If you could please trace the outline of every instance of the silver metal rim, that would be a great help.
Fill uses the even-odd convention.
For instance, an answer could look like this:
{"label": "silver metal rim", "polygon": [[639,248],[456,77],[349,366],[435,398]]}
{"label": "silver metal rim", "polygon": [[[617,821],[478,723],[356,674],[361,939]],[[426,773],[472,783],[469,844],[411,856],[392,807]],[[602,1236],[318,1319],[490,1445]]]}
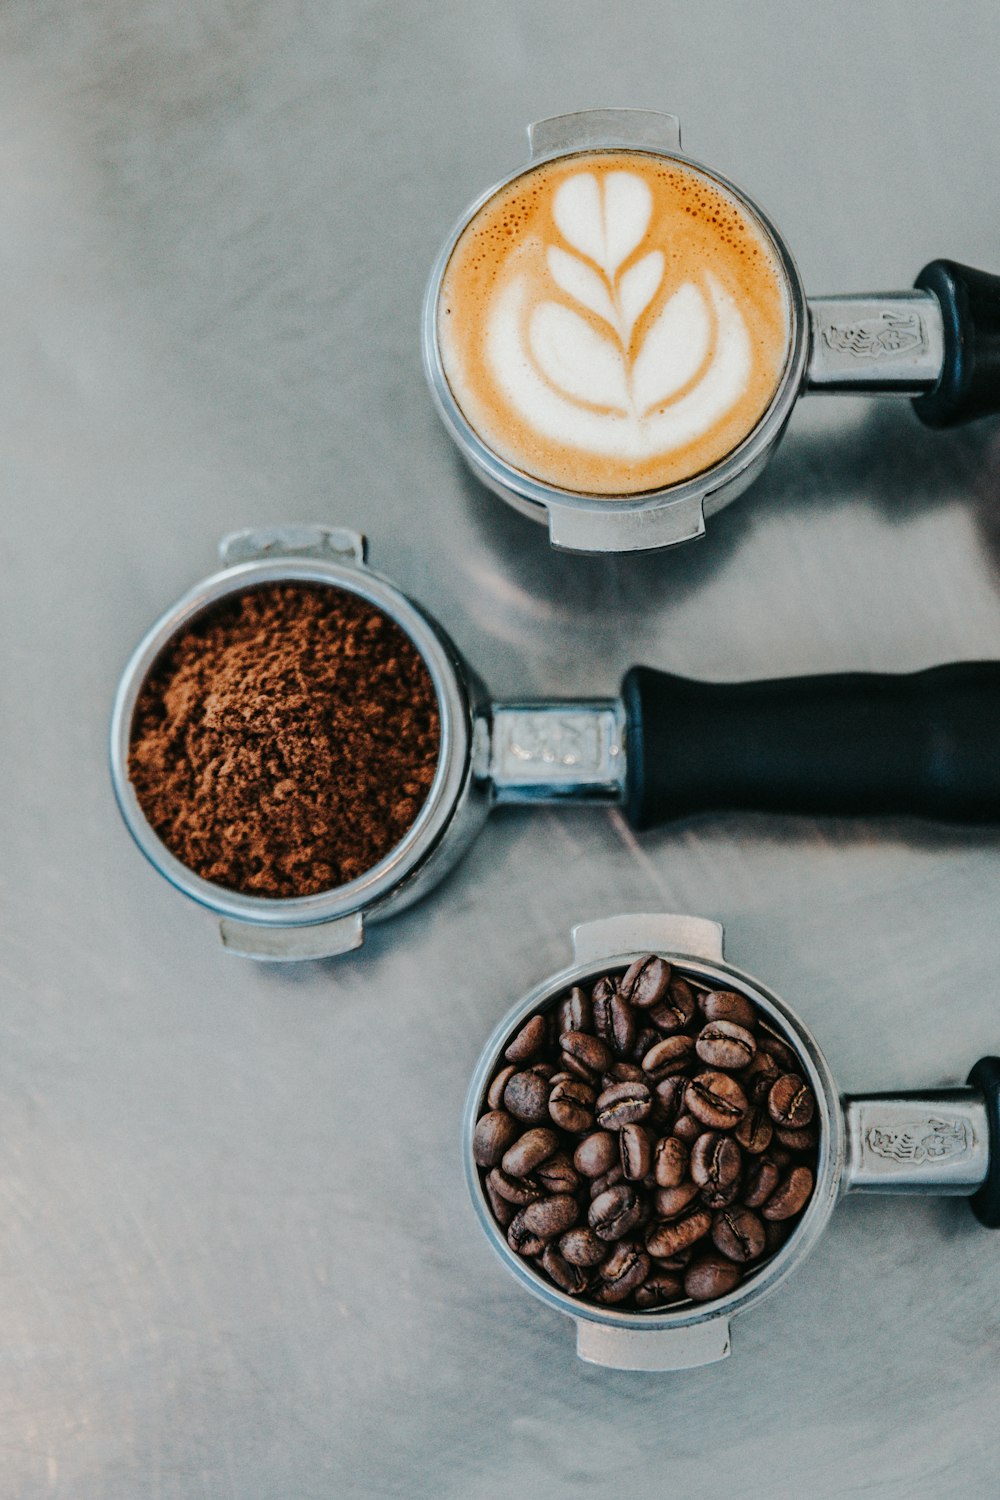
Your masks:
{"label": "silver metal rim", "polygon": [[[387,579],[365,567],[342,566],[320,560],[284,557],[227,567],[198,583],[161,616],[142,639],[125,668],[116,693],[110,728],[110,763],[113,788],[125,823],[140,849],[162,875],[187,896],[223,916],[249,923],[280,926],[312,925],[371,908],[396,889],[423,864],[441,840],[459,805],[470,759],[471,723],[460,658],[435,623]],[[138,695],[155,660],[174,635],[219,600],[254,587],[277,582],[299,582],[339,588],[365,598],[393,619],[410,638],[428,668],[439,702],[441,742],[438,763],[428,796],[417,818],[401,842],[365,875],[332,890],[298,898],[266,898],[231,891],[198,877],[167,849],[145,818],[128,776],[128,754],[132,719]]]}
{"label": "silver metal rim", "polygon": [[[453,441],[486,484],[517,507],[541,518],[550,503],[583,511],[628,515],[658,510],[714,495],[719,509],[726,502],[720,494],[778,440],[801,390],[808,352],[808,322],[806,298],[799,273],[787,246],[768,216],[736,186],[720,174],[680,152],[671,152],[623,141],[569,151],[561,150],[536,156],[482,193],[458,220],[434,263],[425,295],[422,316],[422,352],[426,379],[440,416]],[[633,496],[592,495],[563,489],[534,479],[506,462],[484,444],[458,407],[444,372],[437,335],[437,308],[442,279],[459,237],[483,206],[507,185],[549,161],[619,149],[675,160],[682,168],[701,173],[735,199],[770,242],[786,281],[790,325],[786,361],[772,400],[756,426],[739,445],[712,467],[675,485]]]}
{"label": "silver metal rim", "polygon": [[769,1296],[808,1255],[823,1232],[839,1196],[845,1153],[843,1120],[835,1083],[825,1060],[808,1031],[786,1004],[743,972],[727,963],[709,962],[659,948],[661,954],[690,976],[741,990],[777,1025],[801,1058],[817,1100],[820,1140],[815,1189],[809,1204],[789,1240],[770,1261],[727,1296],[704,1304],[684,1303],[674,1311],[640,1313],[598,1308],[562,1293],[511,1250],[491,1211],[472,1152],[473,1134],[490,1081],[513,1034],[530,1015],[551,1005],[574,984],[585,984],[608,970],[629,965],[641,955],[635,951],[573,966],[544,981],[510,1010],[492,1033],[480,1057],[469,1088],[463,1121],[463,1156],[467,1183],[477,1217],[493,1250],[522,1286],[545,1304],[576,1319],[634,1331],[678,1328],[740,1313]]}

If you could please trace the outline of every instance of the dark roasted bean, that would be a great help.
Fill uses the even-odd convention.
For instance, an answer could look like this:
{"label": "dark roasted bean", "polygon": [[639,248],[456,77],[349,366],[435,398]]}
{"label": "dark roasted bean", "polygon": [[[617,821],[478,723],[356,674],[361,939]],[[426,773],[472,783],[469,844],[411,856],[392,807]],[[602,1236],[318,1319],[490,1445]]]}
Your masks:
{"label": "dark roasted bean", "polygon": [[670,1076],[682,1072],[695,1057],[695,1042],[693,1038],[684,1034],[678,1034],[660,1039],[642,1058],[642,1068],[654,1082],[658,1082]]}
{"label": "dark roasted bean", "polygon": [[792,1169],[773,1191],[762,1209],[763,1216],[769,1220],[780,1221],[793,1217],[803,1209],[812,1192],[814,1180],[812,1171],[807,1166],[797,1166]]}
{"label": "dark roasted bean", "polygon": [[559,1288],[570,1295],[578,1296],[585,1292],[590,1284],[590,1278],[581,1267],[568,1262],[554,1245],[548,1243],[542,1255],[542,1266],[548,1276]]}
{"label": "dark roasted bean", "polygon": [[740,1085],[728,1074],[718,1071],[709,1071],[697,1075],[687,1086],[684,1097],[686,1108],[709,1128],[725,1130],[733,1128],[747,1111],[747,1100]]}
{"label": "dark roasted bean", "polygon": [[527,1230],[536,1235],[545,1243],[564,1232],[575,1224],[579,1216],[579,1207],[574,1198],[568,1195],[559,1195],[541,1199],[525,1207],[521,1212]]}
{"label": "dark roasted bean", "polygon": [[609,1171],[618,1159],[618,1149],[616,1136],[612,1132],[596,1131],[582,1139],[576,1147],[573,1158],[574,1166],[585,1178],[599,1178]]}
{"label": "dark roasted bean", "polygon": [[611,1018],[611,1001],[617,990],[615,983],[609,978],[601,978],[592,990],[592,1021],[593,1029],[597,1036],[609,1045],[612,1043],[613,1033]]}
{"label": "dark roasted bean", "polygon": [[689,1150],[682,1140],[674,1136],[668,1136],[660,1139],[657,1143],[654,1155],[654,1174],[657,1185],[662,1188],[675,1188],[684,1180],[688,1167]]}
{"label": "dark roasted bean", "polygon": [[633,1243],[619,1243],[599,1268],[599,1281],[595,1295],[598,1301],[612,1305],[623,1301],[643,1284],[650,1271],[649,1257],[641,1246]]}
{"label": "dark roasted bean", "polygon": [[598,1125],[605,1129],[619,1129],[624,1125],[643,1121],[652,1111],[652,1098],[648,1087],[642,1083],[631,1083],[625,1082],[603,1091],[596,1100],[596,1117]]}
{"label": "dark roasted bean", "polygon": [[516,1253],[526,1257],[540,1255],[544,1249],[545,1241],[529,1228],[524,1218],[527,1208],[521,1208],[507,1227],[507,1242]]}
{"label": "dark roasted bean", "polygon": [[[630,1055],[637,1064],[641,1064],[643,1058],[661,1037],[661,1033],[654,1027],[646,1026],[637,1031]],[[648,1012],[644,1013],[640,1012],[643,1017],[648,1016]]]}
{"label": "dark roasted bean", "polygon": [[670,964],[658,956],[649,955],[636,961],[625,974],[621,982],[622,993],[637,1007],[644,1009],[654,1006],[664,998],[669,988],[671,972]]}
{"label": "dark roasted bean", "polygon": [[589,1032],[593,1026],[593,1013],[590,999],[579,986],[573,988],[559,1007],[558,1018],[559,1035],[569,1031]]}
{"label": "dark roasted bean", "polygon": [[518,1119],[529,1124],[541,1124],[548,1120],[548,1102],[549,1088],[548,1081],[533,1071],[524,1071],[514,1074],[507,1084],[504,1093],[504,1107]]}
{"label": "dark roasted bean", "polygon": [[785,1073],[775,1082],[769,1091],[767,1105],[770,1116],[776,1125],[785,1129],[798,1130],[808,1125],[814,1116],[815,1099],[811,1089],[797,1073]]}
{"label": "dark roasted bean", "polygon": [[560,1149],[560,1139],[552,1129],[535,1128],[519,1135],[503,1155],[502,1168],[507,1175],[517,1178],[527,1177],[541,1163],[554,1155]]}
{"label": "dark roasted bean", "polygon": [[648,1008],[646,1013],[659,1031],[666,1034],[673,1034],[686,1028],[695,1016],[696,1004],[694,993],[684,980],[676,978],[671,982],[667,995],[663,1000]]}
{"label": "dark roasted bean", "polygon": [[698,1257],[687,1269],[684,1276],[684,1291],[694,1301],[710,1301],[726,1295],[738,1285],[742,1274],[739,1267],[722,1255],[715,1252]]}
{"label": "dark roasted bean", "polygon": [[476,1126],[473,1139],[473,1152],[476,1163],[480,1166],[489,1168],[499,1164],[507,1150],[520,1135],[521,1125],[504,1110],[492,1110],[481,1117]]}
{"label": "dark roasted bean", "polygon": [[565,1260],[574,1265],[591,1268],[599,1264],[607,1254],[607,1243],[596,1236],[589,1227],[578,1226],[564,1233],[558,1243],[558,1248]]}
{"label": "dark roasted bean", "polygon": [[659,1258],[670,1257],[694,1244],[708,1233],[711,1227],[712,1215],[707,1209],[697,1209],[678,1218],[656,1224],[646,1235],[646,1245],[650,1254]]}
{"label": "dark roasted bean", "polygon": [[797,1153],[814,1152],[818,1145],[818,1131],[814,1124],[800,1129],[787,1129],[775,1126],[774,1134],[780,1144],[789,1150]]}
{"label": "dark roasted bean", "polygon": [[530,1179],[522,1179],[511,1177],[499,1168],[494,1168],[490,1173],[488,1179],[497,1195],[520,1208],[543,1197],[545,1192],[538,1184]]}
{"label": "dark roasted bean", "polygon": [[697,1184],[689,1179],[675,1187],[659,1188],[653,1194],[653,1209],[656,1217],[666,1219],[676,1217],[688,1208],[698,1196],[700,1190]]}
{"label": "dark roasted bean", "polygon": [[685,1112],[677,1116],[673,1128],[673,1134],[684,1143],[690,1145],[703,1131],[705,1127],[703,1123],[693,1115]]}
{"label": "dark roasted bean", "polygon": [[725,1208],[716,1214],[712,1226],[712,1239],[717,1249],[730,1260],[742,1264],[758,1258],[764,1252],[765,1244],[764,1226],[760,1218],[748,1207]]}
{"label": "dark roasted bean", "polygon": [[575,1170],[566,1152],[560,1151],[539,1165],[534,1172],[534,1178],[546,1192],[554,1195],[573,1194],[579,1190],[581,1183],[580,1176]]}
{"label": "dark roasted bean", "polygon": [[515,1205],[510,1202],[498,1193],[492,1180],[492,1172],[485,1180],[485,1190],[494,1216],[502,1228],[507,1228],[516,1213]]}
{"label": "dark roasted bean", "polygon": [[652,1140],[642,1125],[632,1123],[624,1126],[621,1130],[619,1136],[620,1157],[624,1178],[631,1181],[640,1181],[646,1177],[652,1166]]}
{"label": "dark roasted bean", "polygon": [[756,1008],[746,997],[738,993],[729,991],[714,991],[701,994],[700,1007],[707,1021],[724,1021],[733,1022],[745,1028],[754,1028],[757,1019]]}
{"label": "dark roasted bean", "polygon": [[545,1019],[540,1015],[535,1015],[523,1025],[505,1050],[505,1055],[510,1062],[521,1064],[532,1058],[542,1050],[547,1041],[547,1029]]}
{"label": "dark roasted bean", "polygon": [[549,1114],[556,1125],[569,1132],[576,1134],[591,1130],[594,1124],[594,1089],[579,1079],[572,1079],[554,1085],[548,1100]]}
{"label": "dark roasted bean", "polygon": [[602,1075],[601,1086],[602,1091],[622,1082],[645,1082],[645,1078],[642,1068],[638,1064],[623,1060],[619,1060],[612,1063],[608,1070]]}
{"label": "dark roasted bean", "polygon": [[610,1188],[623,1182],[624,1176],[618,1155],[617,1142],[617,1137],[615,1137],[615,1144],[616,1158],[615,1163],[605,1174],[590,1183],[590,1193],[592,1200],[598,1198]]}
{"label": "dark roasted bean", "polygon": [[715,1020],[707,1023],[697,1036],[695,1045],[698,1057],[710,1067],[737,1071],[749,1065],[756,1053],[756,1040],[750,1031],[734,1022],[723,1020]]}
{"label": "dark roasted bean", "polygon": [[712,1210],[720,1210],[733,1204],[739,1196],[741,1183],[739,1177],[731,1183],[714,1187],[709,1186],[700,1190],[699,1201]]}
{"label": "dark roasted bean", "polygon": [[600,1194],[591,1204],[588,1213],[588,1223],[598,1237],[607,1241],[623,1239],[640,1220],[641,1208],[635,1189],[630,1185],[621,1183]]}
{"label": "dark roasted bean", "polygon": [[759,1155],[766,1151],[771,1142],[774,1131],[772,1123],[765,1107],[753,1105],[734,1130],[735,1139],[750,1155]]}
{"label": "dark roasted bean", "polygon": [[799,1061],[792,1049],[779,1039],[766,1032],[758,1037],[758,1048],[771,1056],[782,1073],[795,1073],[799,1065]]}
{"label": "dark roasted bean", "polygon": [[742,1152],[732,1136],[708,1130],[697,1139],[691,1149],[690,1158],[690,1175],[699,1188],[717,1190],[727,1188],[739,1179],[742,1166]]}
{"label": "dark roasted bean", "polygon": [[637,1308],[648,1310],[675,1302],[683,1297],[683,1284],[680,1277],[658,1270],[652,1270],[645,1280],[635,1293],[635,1300]]}
{"label": "dark roasted bean", "polygon": [[571,1031],[563,1034],[560,1039],[564,1064],[573,1071],[584,1070],[588,1077],[599,1077],[612,1062],[612,1053],[610,1047],[599,1038],[583,1032]]}
{"label": "dark roasted bean", "polygon": [[661,1270],[673,1275],[683,1270],[697,1252],[695,1246],[692,1245],[668,1257],[654,1257],[654,1270]]}
{"label": "dark roasted bean", "polygon": [[743,1201],[749,1208],[759,1208],[765,1203],[780,1179],[780,1171],[776,1164],[765,1156],[750,1167],[744,1184]]}
{"label": "dark roasted bean", "polygon": [[486,1102],[491,1110],[502,1109],[504,1093],[507,1084],[518,1071],[516,1065],[510,1064],[499,1071],[490,1086]]}
{"label": "dark roasted bean", "polygon": [[629,1055],[634,1044],[637,1031],[635,1012],[624,996],[616,992],[610,997],[609,1006],[610,1036],[606,1039],[623,1058]]}

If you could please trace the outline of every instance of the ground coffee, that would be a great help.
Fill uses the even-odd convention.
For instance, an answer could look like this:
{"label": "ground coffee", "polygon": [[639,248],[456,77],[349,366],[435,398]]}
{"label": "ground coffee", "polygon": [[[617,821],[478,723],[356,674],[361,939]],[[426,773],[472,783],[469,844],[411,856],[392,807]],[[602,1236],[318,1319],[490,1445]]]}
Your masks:
{"label": "ground coffee", "polygon": [[797,1053],[745,995],[714,989],[651,953],[624,970],[603,974],[589,990],[576,986],[547,1010],[533,1016],[510,1038],[487,1091],[473,1138],[473,1151],[492,1212],[511,1246],[560,1290],[597,1305],[647,1312],[687,1300],[709,1302],[725,1295],[766,1262],[792,1233],[813,1192],[818,1156],[815,1098]]}
{"label": "ground coffee", "polygon": [[416,819],[434,777],[441,732],[436,696],[425,662],[402,629],[371,603],[342,588],[287,583],[262,586],[222,600],[173,639],[155,663],[140,693],[133,719],[128,772],[146,819],[173,854],[200,877],[239,892],[268,897],[299,897],[335,888],[367,872],[397,844]]}

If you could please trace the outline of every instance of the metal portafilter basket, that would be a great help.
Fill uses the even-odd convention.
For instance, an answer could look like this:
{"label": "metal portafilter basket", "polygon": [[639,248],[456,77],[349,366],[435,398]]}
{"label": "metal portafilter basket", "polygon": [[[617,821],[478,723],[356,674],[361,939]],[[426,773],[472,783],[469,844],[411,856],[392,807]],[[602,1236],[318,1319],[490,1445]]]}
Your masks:
{"label": "metal portafilter basket", "polygon": [[[577,1352],[584,1360],[613,1368],[668,1371],[711,1363],[730,1354],[730,1320],[770,1295],[809,1254],[826,1227],[839,1199],[848,1193],[952,1195],[967,1197],[978,1221],[988,1228],[1000,1227],[1000,1058],[984,1057],[972,1069],[966,1086],[873,1095],[840,1095],[826,1061],[807,1027],[781,999],[723,959],[723,928],[716,921],[669,915],[623,915],[580,925],[573,930],[574,965],[544,981],[515,1005],[487,1041],[470,1085],[463,1127],[465,1171],[474,1207],[491,1246],[519,1282],[549,1307],[570,1315],[577,1324]],[[738,991],[752,1001],[766,1021],[800,1058],[800,1071],[815,1095],[819,1142],[814,1191],[793,1232],[776,1254],[726,1296],[707,1303],[680,1302],[658,1312],[624,1312],[588,1303],[562,1292],[511,1249],[490,1208],[473,1155],[473,1133],[491,1080],[504,1059],[504,1050],[528,1018],[553,1006],[574,984],[586,987],[603,974],[622,968],[648,952],[659,954],[692,983]]]}
{"label": "metal portafilter basket", "polygon": [[[906,676],[851,674],[733,684],[704,684],[639,666],[625,674],[620,698],[496,703],[434,620],[394,585],[364,564],[364,540],[355,533],[314,526],[291,526],[228,536],[221,545],[223,568],[191,589],[152,626],[127,664],[116,694],[110,734],[111,773],[119,807],[138,846],[169,882],[219,916],[222,941],[232,951],[260,959],[308,959],[339,954],[361,946],[366,923],[382,920],[417,900],[451,869],[494,806],[543,802],[620,805],[636,830],[705,811],[743,809],[821,814],[915,814],[951,820],[993,820],[1000,816],[1000,663],[953,664]],[[244,895],[201,879],[171,854],[147,821],[127,776],[132,717],[145,679],[167,643],[223,598],[281,581],[343,589],[370,601],[403,628],[427,664],[440,709],[441,745],[433,783],[419,815],[401,842],[375,867],[345,885],[314,895],[286,900]]]}
{"label": "metal portafilter basket", "polygon": [[[682,153],[679,121],[675,115],[628,109],[584,111],[543,120],[528,127],[530,161],[488,189],[462,216],[445,243],[432,272],[425,302],[423,332],[424,368],[439,415],[472,471],[487,487],[518,510],[547,524],[553,546],[579,552],[611,552],[663,548],[704,534],[706,518],[730,503],[760,474],[782,434],[798,397],[804,393],[867,393],[911,396],[919,419],[934,427],[948,427],[1000,410],[1000,277],[940,259],[926,265],[911,291],[807,298],[788,246],[760,208],[728,180]],[[784,365],[770,404],[736,448],[701,472],[658,490],[612,496],[589,494],[543,481],[516,467],[488,446],[463,413],[445,374],[438,334],[438,309],[443,277],[462,232],[496,193],[542,164],[601,150],[625,150],[674,161],[734,201],[769,244],[784,284],[788,307],[788,328]]]}

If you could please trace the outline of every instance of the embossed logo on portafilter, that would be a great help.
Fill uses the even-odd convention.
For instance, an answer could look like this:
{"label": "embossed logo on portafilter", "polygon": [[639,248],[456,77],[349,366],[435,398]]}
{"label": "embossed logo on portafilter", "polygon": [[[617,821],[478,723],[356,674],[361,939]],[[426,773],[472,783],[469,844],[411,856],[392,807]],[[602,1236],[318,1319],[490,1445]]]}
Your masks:
{"label": "embossed logo on portafilter", "polygon": [[438,302],[438,338],[445,374],[458,406],[484,443],[513,467],[563,489],[612,497],[657,490],[701,473],[733,450],[756,426],[775,393],[785,361],[790,329],[786,283],[766,233],[732,197],[701,172],[655,155],[615,151],[564,158],[528,171],[492,197],[463,231],[446,268]]}

